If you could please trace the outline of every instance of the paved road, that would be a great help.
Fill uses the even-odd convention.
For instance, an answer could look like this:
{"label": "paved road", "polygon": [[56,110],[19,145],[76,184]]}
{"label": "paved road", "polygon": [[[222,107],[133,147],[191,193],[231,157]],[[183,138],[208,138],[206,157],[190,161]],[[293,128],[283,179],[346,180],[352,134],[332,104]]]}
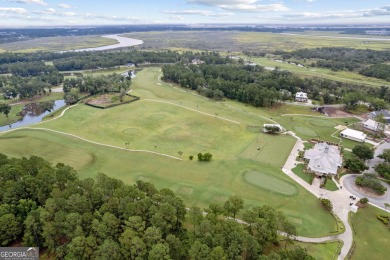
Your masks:
{"label": "paved road", "polygon": [[375,151],[374,158],[370,160],[367,161],[367,164],[369,168],[370,169],[366,171],[372,173],[374,173],[375,172],[374,167],[378,164],[384,161],[384,160],[377,157],[381,154],[382,154],[385,149],[390,149],[390,143],[384,142],[377,147]]}
{"label": "paved road", "polygon": [[381,198],[369,196],[363,193],[361,193],[355,185],[355,180],[358,175],[353,174],[355,175],[346,175],[342,180],[343,185],[345,189],[346,189],[355,196],[359,198],[366,197],[368,198],[370,203],[382,208],[384,210],[385,210],[384,205],[384,203],[390,203],[390,185],[389,185],[385,183],[382,184],[388,188],[388,190],[384,197],[379,197]]}
{"label": "paved road", "polygon": [[333,192],[322,189],[317,186],[311,185],[306,182],[292,172],[292,168],[294,168],[297,163],[296,158],[298,155],[299,151],[304,149],[303,141],[292,132],[288,132],[297,139],[296,143],[282,170],[286,174],[290,177],[296,182],[302,186],[311,193],[318,198],[322,197],[331,200],[333,207],[333,213],[338,216],[343,223],[345,227],[345,232],[339,235],[332,236],[324,238],[325,239],[342,240],[344,243],[339,256],[338,255],[338,259],[344,259],[347,255],[352,245],[353,241],[353,236],[351,227],[348,221],[348,214],[350,210],[350,206],[349,203],[352,202],[349,196],[352,195],[348,190],[343,188]]}

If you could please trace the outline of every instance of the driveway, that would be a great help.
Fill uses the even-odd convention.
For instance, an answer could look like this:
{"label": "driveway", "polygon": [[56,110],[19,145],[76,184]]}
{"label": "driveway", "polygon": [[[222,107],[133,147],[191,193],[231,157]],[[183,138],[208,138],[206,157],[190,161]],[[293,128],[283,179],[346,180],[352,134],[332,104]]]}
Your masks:
{"label": "driveway", "polygon": [[385,149],[390,149],[390,143],[386,142],[383,143],[377,147],[376,151],[375,149],[374,158],[372,159],[367,161],[367,165],[369,168],[370,169],[366,172],[375,173],[374,167],[378,164],[384,161],[384,160],[377,157],[378,155],[382,154]]}
{"label": "driveway", "polygon": [[342,181],[344,188],[347,189],[350,193],[359,198],[367,197],[368,198],[370,203],[380,207],[384,209],[384,203],[389,203],[390,205],[390,185],[387,184],[382,182],[383,185],[388,189],[385,195],[386,196],[380,197],[381,198],[369,196],[360,192],[355,185],[355,180],[358,175],[345,175]]}

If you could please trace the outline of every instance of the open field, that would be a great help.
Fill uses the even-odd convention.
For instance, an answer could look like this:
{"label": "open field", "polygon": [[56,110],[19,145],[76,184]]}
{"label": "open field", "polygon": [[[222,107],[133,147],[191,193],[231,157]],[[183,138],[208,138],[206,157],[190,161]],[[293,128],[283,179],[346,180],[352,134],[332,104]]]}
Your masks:
{"label": "open field", "polygon": [[352,213],[351,214],[350,220],[353,226],[354,234],[354,240],[356,244],[356,247],[352,255],[351,259],[355,260],[376,259],[388,259],[389,251],[390,240],[389,229],[381,222],[375,216],[379,214],[383,214],[390,215],[387,213],[370,205],[366,208],[359,209],[359,210],[356,214]]}
{"label": "open field", "polygon": [[60,37],[48,37],[35,39],[31,40],[0,44],[0,52],[10,51],[11,52],[26,52],[49,51],[62,51],[80,49],[92,47],[97,47],[114,44],[118,42],[115,40],[106,38],[99,36],[64,36]]}
{"label": "open field", "polygon": [[[334,46],[335,47],[348,47],[362,49],[384,50],[389,49],[389,41],[368,40],[364,39],[334,38],[335,36],[360,38],[363,36],[336,35],[332,34],[327,37],[309,37],[305,35],[290,35],[273,33],[251,32],[225,31],[187,31],[171,32],[148,32],[132,33],[126,34],[127,37],[139,39],[145,42],[139,48],[155,49],[153,48],[176,49],[184,49],[207,50],[242,52],[243,50],[254,51],[271,51],[280,50],[289,51],[304,48],[310,48]],[[326,35],[326,33],[318,32],[317,36],[320,35]],[[366,36],[363,38],[370,38],[370,36]]]}
{"label": "open field", "polygon": [[[318,32],[318,35],[302,35],[266,33],[254,33],[250,32],[244,33],[234,36],[239,43],[245,43],[251,45],[256,45],[260,49],[289,51],[304,48],[329,47],[329,46],[336,47],[347,47],[361,49],[365,49],[382,50],[389,49],[389,41],[379,41],[375,40],[359,39],[362,36],[355,36],[337,35],[337,37],[352,37],[357,39],[345,38],[335,38],[336,35],[330,35],[326,38],[326,33]],[[318,37],[319,34],[325,37]],[[370,38],[368,35],[363,38]]]}
{"label": "open field", "polygon": [[[240,195],[248,206],[268,204],[284,211],[297,226],[300,235],[309,236],[325,236],[336,229],[334,220],[325,210],[320,207],[317,199],[279,170],[294,145],[294,138],[286,136],[272,136],[253,131],[254,126],[260,127],[264,122],[272,120],[266,109],[262,110],[231,101],[223,102],[215,102],[157,80],[161,72],[156,68],[148,68],[137,74],[132,85],[132,94],[142,97],[140,101],[106,110],[96,109],[80,104],[72,108],[60,119],[40,124],[35,127],[47,128],[81,136],[89,140],[106,144],[115,145],[123,149],[111,148],[91,143],[69,136],[40,129],[20,130],[0,135],[0,152],[19,157],[34,154],[48,159],[52,162],[65,162],[75,167],[83,178],[95,176],[97,172],[102,172],[131,184],[138,180],[150,181],[160,188],[168,187],[184,198],[188,206],[194,205],[205,206],[212,202],[222,202],[232,195]],[[212,162],[201,162],[188,160],[189,155],[195,155],[199,152],[210,152],[214,155]],[[142,149],[182,158],[182,161],[143,152],[134,152],[126,151],[127,146],[130,149]],[[260,154],[254,159],[247,156],[252,152],[259,152],[254,144],[262,144]]]}

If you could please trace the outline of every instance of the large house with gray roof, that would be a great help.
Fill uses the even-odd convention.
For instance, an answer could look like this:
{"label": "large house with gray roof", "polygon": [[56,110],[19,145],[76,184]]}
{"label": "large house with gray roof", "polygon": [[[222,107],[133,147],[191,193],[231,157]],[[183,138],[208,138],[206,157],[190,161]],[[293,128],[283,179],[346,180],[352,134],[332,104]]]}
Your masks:
{"label": "large house with gray roof", "polygon": [[368,114],[371,119],[375,119],[378,115],[383,115],[383,117],[386,121],[387,124],[390,124],[390,115],[389,111],[385,110],[381,110],[383,111],[374,111]]}
{"label": "large house with gray roof", "polygon": [[334,145],[331,145],[325,142],[318,143],[311,149],[306,151],[304,155],[304,159],[309,161],[307,166],[308,170],[309,170],[317,175],[323,176],[324,175],[337,175],[338,168],[342,166],[342,156],[341,158],[339,147]]}

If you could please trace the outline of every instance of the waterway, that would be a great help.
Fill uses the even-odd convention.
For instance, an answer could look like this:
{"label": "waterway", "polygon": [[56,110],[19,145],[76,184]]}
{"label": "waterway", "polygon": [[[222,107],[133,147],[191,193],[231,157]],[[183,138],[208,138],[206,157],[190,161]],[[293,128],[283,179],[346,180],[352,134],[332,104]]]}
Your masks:
{"label": "waterway", "polygon": [[102,46],[103,47],[89,48],[82,49],[72,50],[76,52],[91,51],[101,51],[113,49],[120,48],[135,46],[143,44],[143,41],[141,40],[130,38],[125,37],[117,35],[104,35],[106,36],[101,36],[103,37],[116,40],[119,42],[117,43],[112,45]]}
{"label": "waterway", "polygon": [[66,105],[64,100],[55,100],[53,106],[49,109],[48,110],[46,106],[44,109],[40,103],[34,103],[26,104],[20,114],[22,117],[22,119],[12,124],[3,126],[0,126],[0,132],[3,132],[12,129],[18,128],[24,126],[31,125],[36,123],[41,122],[44,117],[52,112],[61,108],[65,106]]}

